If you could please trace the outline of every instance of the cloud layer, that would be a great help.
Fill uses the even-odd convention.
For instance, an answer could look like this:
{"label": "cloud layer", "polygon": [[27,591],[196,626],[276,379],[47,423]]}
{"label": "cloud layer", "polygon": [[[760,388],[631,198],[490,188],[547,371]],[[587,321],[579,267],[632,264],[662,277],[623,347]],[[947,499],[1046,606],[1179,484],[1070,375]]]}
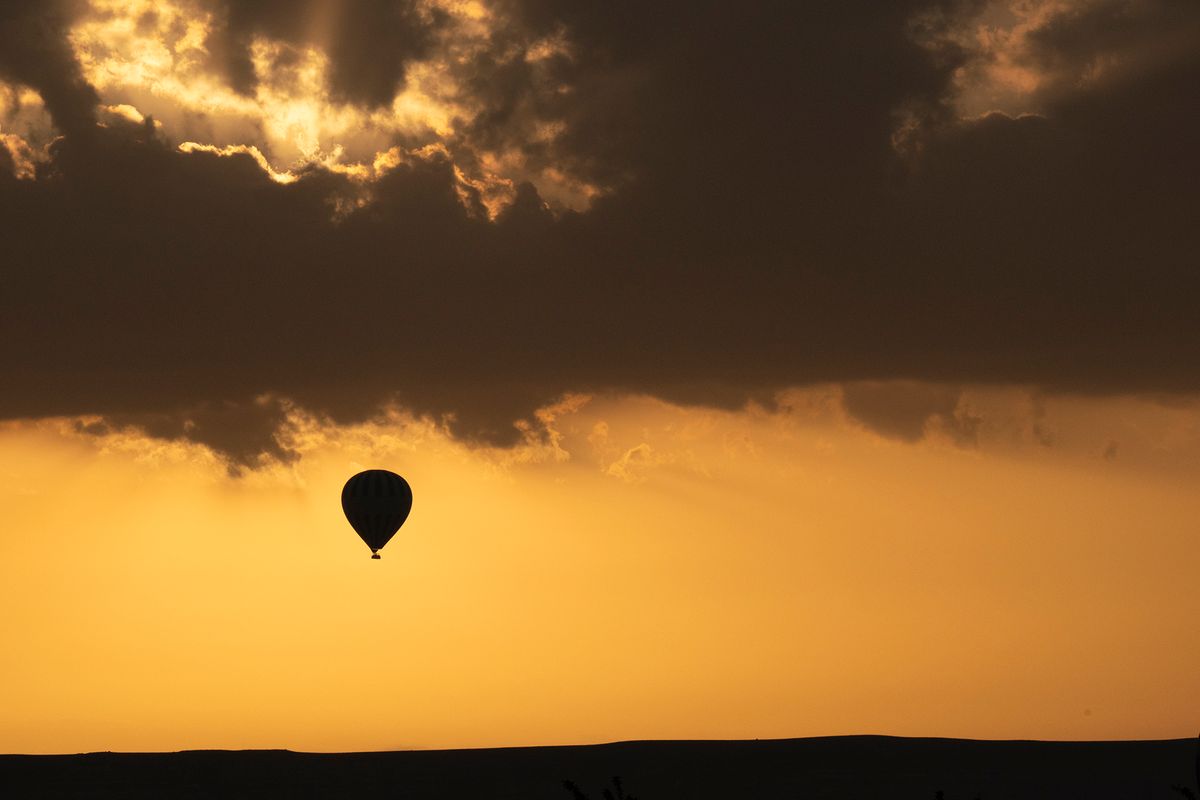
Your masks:
{"label": "cloud layer", "polygon": [[[80,24],[116,18],[96,4],[8,3],[0,14],[0,80],[38,92],[58,132],[33,175],[18,175],[15,155],[0,159],[0,228],[6,290],[0,297],[1,418],[93,414],[208,443],[239,463],[286,453],[271,435],[287,401],[342,420],[360,419],[387,401],[451,421],[459,436],[498,444],[516,439],[514,421],[566,391],[628,390],[682,402],[731,406],[791,385],[830,381],[1017,383],[1080,393],[1200,390],[1196,255],[1199,250],[1200,120],[1191,107],[1200,76],[1200,6],[1172,0],[1047,1],[1008,33],[1002,55],[982,4],[948,2],[801,4],[604,4],[509,0],[472,8],[424,3],[306,4],[195,4],[187,13],[207,15],[195,67],[234,95],[262,99],[261,86],[285,92],[288,65],[318,51],[327,113],[358,113],[382,135],[353,160],[330,158],[333,140],[286,164],[261,126],[244,141],[213,138],[181,152],[184,135],[221,129],[219,113],[114,113],[128,87],[93,88],[80,66]],[[378,116],[409,88],[418,66],[443,81],[423,97],[447,110],[446,125],[419,132]],[[1020,106],[964,119],[964,96],[1004,73],[997,63],[1037,76],[1003,95]],[[931,395],[928,411],[881,415],[896,436],[912,438],[930,413],[971,429],[949,397]],[[866,416],[881,414],[872,388],[847,390]],[[258,46],[283,72],[261,72],[251,56]],[[263,163],[295,180],[273,180]]]}

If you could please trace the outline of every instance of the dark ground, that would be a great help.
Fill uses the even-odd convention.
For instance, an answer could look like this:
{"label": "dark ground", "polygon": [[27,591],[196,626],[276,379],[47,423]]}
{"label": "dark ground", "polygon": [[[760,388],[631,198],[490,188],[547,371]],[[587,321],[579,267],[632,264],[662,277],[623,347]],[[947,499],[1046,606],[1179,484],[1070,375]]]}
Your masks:
{"label": "dark ground", "polygon": [[946,800],[1034,800],[1044,798],[1079,800],[1182,800],[1171,784],[1195,788],[1197,740],[1083,743],[1010,741],[1006,742],[855,736],[805,739],[750,741],[655,741],[586,746],[335,754],[309,754],[286,751],[192,751],[168,754],[93,754],[57,756],[0,756],[0,797],[177,798],[223,797],[434,798],[572,800],[562,781],[570,778],[594,800],[602,800],[602,790],[612,776],[621,776],[626,790],[639,800],[875,798],[930,800],[942,789]]}

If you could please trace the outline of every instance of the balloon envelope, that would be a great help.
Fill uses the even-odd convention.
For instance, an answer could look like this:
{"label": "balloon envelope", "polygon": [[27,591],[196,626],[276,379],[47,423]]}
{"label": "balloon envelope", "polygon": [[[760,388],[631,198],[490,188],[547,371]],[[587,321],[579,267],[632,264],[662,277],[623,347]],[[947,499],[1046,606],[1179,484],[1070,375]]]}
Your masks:
{"label": "balloon envelope", "polygon": [[374,558],[379,558],[378,552],[393,536],[406,520],[411,510],[412,502],[412,491],[405,479],[391,471],[374,469],[361,472],[350,478],[343,488],[341,498],[343,510],[350,524],[371,550]]}

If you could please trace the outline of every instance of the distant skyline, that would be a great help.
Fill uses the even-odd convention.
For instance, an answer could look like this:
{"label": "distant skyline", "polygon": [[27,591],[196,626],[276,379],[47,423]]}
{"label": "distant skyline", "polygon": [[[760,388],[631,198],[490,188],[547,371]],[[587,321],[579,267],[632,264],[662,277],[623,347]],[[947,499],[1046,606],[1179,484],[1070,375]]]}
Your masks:
{"label": "distant skyline", "polygon": [[[337,750],[589,742],[633,738],[760,738],[861,733],[999,738],[1157,738],[1195,735],[1200,494],[1200,189],[1200,5],[1187,0],[968,0],[755,4],[538,0],[270,0],[19,0],[0,5],[0,513],[0,752],[255,747]],[[340,514],[341,484],[370,467],[401,473],[414,490],[412,517],[375,563]]]}

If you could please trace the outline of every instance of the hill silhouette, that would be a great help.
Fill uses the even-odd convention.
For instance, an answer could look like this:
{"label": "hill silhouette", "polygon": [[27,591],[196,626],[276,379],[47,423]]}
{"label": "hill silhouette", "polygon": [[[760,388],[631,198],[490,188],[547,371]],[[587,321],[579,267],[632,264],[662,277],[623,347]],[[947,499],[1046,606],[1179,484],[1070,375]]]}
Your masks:
{"label": "hill silhouette", "polygon": [[1178,800],[1183,794],[1172,786],[1195,787],[1196,740],[1105,742],[986,741],[865,736],[752,741],[649,741],[580,746],[323,754],[283,751],[191,751],[158,754],[0,755],[0,794],[10,797],[173,798],[230,797],[377,797],[422,799],[571,800],[574,793],[600,799],[619,775],[626,792],[640,800],[687,800],[773,798],[905,798],[932,800],[940,790],[945,800],[1061,800]]}

